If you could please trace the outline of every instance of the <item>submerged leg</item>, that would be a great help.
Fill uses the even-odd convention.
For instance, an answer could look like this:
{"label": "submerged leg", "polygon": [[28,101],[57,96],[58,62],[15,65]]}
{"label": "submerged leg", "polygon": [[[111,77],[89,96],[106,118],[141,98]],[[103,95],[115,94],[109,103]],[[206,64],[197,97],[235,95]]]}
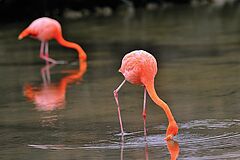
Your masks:
{"label": "submerged leg", "polygon": [[145,145],[145,160],[148,160],[149,159],[148,156],[149,158],[148,153],[148,142],[146,140]]}
{"label": "submerged leg", "polygon": [[[48,58],[49,58],[49,51],[48,46],[48,42],[45,42],[44,53],[45,57]],[[46,61],[46,64],[49,65],[49,61]]]}
{"label": "submerged leg", "polygon": [[124,160],[124,152],[123,154],[124,150],[124,140],[122,136],[121,146],[120,159],[120,160]]}
{"label": "submerged leg", "polygon": [[122,120],[121,118],[120,107],[118,99],[118,92],[126,81],[125,79],[118,87],[119,88],[115,89],[113,93],[114,93],[115,100],[118,108],[118,116],[120,124],[121,132],[122,136],[124,134]]}
{"label": "submerged leg", "polygon": [[42,41],[41,40],[40,54],[39,56],[41,56],[39,57],[47,61],[47,62],[51,62],[49,61],[48,60],[48,42]]}
{"label": "submerged leg", "polygon": [[142,114],[144,123],[144,135],[146,136],[147,135],[146,126],[146,95],[147,91],[146,93],[146,88],[144,85],[144,97],[143,106],[143,110]]}

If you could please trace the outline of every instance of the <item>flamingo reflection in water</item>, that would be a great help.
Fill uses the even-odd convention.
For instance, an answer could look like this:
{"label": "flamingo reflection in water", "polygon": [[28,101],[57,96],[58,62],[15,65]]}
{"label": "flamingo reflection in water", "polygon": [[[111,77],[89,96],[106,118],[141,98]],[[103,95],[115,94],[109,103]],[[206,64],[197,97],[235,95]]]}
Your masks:
{"label": "flamingo reflection in water", "polygon": [[[170,160],[177,160],[178,156],[179,156],[180,148],[178,142],[174,140],[170,140],[166,141],[167,146],[169,154],[170,154]],[[145,160],[149,160],[148,144],[147,140],[145,138],[145,147],[144,152],[145,156]],[[123,140],[121,144],[121,148],[120,159],[123,160],[124,158],[124,153],[123,155],[124,149],[124,142]]]}
{"label": "flamingo reflection in water", "polygon": [[70,74],[69,74],[61,79],[59,83],[51,83],[50,70],[51,68],[55,66],[55,64],[49,64],[47,63],[41,70],[41,74],[43,82],[44,83],[40,86],[34,86],[30,84],[26,84],[24,87],[24,96],[28,98],[27,99],[35,104],[37,110],[42,111],[52,111],[58,109],[63,109],[65,105],[65,99],[66,89],[68,85],[78,81],[81,80],[87,69],[87,62],[82,60],[79,64],[79,68],[75,70],[70,71]]}
{"label": "flamingo reflection in water", "polygon": [[[170,140],[166,142],[167,144],[168,151],[170,154],[170,160],[177,160],[179,154],[180,148],[178,142],[174,140]],[[145,147],[145,159],[148,160],[149,160],[148,151],[148,144],[146,140]]]}
{"label": "flamingo reflection in water", "polygon": [[167,147],[171,157],[171,160],[176,160],[178,157],[180,150],[180,148],[178,142],[173,140],[169,140],[171,141],[167,141]]}

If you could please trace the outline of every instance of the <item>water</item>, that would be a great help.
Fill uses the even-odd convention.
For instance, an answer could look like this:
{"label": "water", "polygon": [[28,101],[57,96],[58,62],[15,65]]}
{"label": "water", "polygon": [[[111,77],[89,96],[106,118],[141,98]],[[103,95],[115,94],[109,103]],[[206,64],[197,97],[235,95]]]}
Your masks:
{"label": "water", "polygon": [[[60,46],[53,40],[50,44],[50,55],[56,59],[63,60],[68,60],[69,64],[65,65],[47,66],[42,60],[38,58],[39,42],[29,39],[18,41],[17,36],[27,23],[21,23],[3,24],[0,28],[0,72],[1,78],[0,93],[0,136],[0,159],[130,159],[170,159],[170,155],[175,156],[179,153],[178,159],[240,159],[240,127],[239,110],[240,46],[240,25],[238,8],[225,8],[224,13],[221,9],[209,7],[195,8],[181,7],[175,8],[163,9],[159,11],[146,11],[142,10],[125,14],[121,12],[110,17],[90,17],[77,20],[62,20],[65,38],[80,43],[89,56],[89,61],[85,64],[78,65],[77,57],[74,51]],[[126,136],[123,143],[118,135],[120,129],[117,117],[117,110],[112,91],[123,81],[123,76],[117,72],[124,54],[135,49],[143,49],[148,51],[156,57],[159,69],[156,79],[156,89],[160,97],[166,101],[171,108],[180,128],[179,133],[174,142],[165,143],[164,139],[167,122],[165,114],[148,97],[147,104],[147,123],[148,135],[145,140],[143,133],[143,121],[141,115],[143,99],[143,87],[126,84],[119,93],[120,102],[122,106],[122,116],[125,129],[130,135]]]}

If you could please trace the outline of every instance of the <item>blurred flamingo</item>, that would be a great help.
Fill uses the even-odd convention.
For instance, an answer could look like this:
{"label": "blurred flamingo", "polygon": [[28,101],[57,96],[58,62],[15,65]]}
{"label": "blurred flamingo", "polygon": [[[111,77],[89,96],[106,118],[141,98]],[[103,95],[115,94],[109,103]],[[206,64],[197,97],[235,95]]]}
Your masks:
{"label": "blurred flamingo", "polygon": [[76,50],[77,50],[79,57],[82,61],[85,61],[87,58],[87,56],[83,49],[77,44],[72,42],[66,41],[64,38],[63,39],[61,26],[59,22],[53,19],[47,17],[43,17],[35,20],[24,30],[22,31],[18,37],[19,41],[20,40],[27,36],[32,36],[30,37],[35,38],[41,41],[40,53],[40,57],[48,62],[50,62],[56,64],[65,63],[62,61],[57,61],[49,57],[48,48],[48,41],[52,39],[56,39],[59,44],[65,47],[72,48]]}
{"label": "blurred flamingo", "polygon": [[85,61],[80,63],[79,69],[72,71],[71,70],[71,74],[64,77],[61,80],[58,84],[51,83],[50,74],[50,68],[54,66],[53,64],[49,65],[50,64],[46,64],[46,66],[42,68],[41,72],[43,81],[43,85],[40,86],[40,87],[27,84],[24,87],[24,94],[28,99],[29,101],[33,101],[36,106],[36,109],[40,111],[51,111],[64,108],[65,102],[65,97],[67,85],[68,85],[77,81],[81,80],[87,69],[87,62]]}
{"label": "blurred flamingo", "polygon": [[125,55],[122,61],[122,64],[120,69],[119,70],[124,76],[125,78],[123,82],[118,86],[116,90],[114,90],[114,95],[116,103],[118,107],[118,116],[120,124],[121,132],[122,135],[124,135],[123,126],[121,118],[120,107],[118,99],[118,93],[121,88],[126,81],[127,81],[133,84],[140,85],[144,86],[144,94],[143,113],[142,113],[144,120],[144,133],[146,136],[146,128],[145,124],[146,118],[146,91],[154,102],[163,109],[168,119],[169,123],[166,133],[166,137],[165,140],[168,140],[173,139],[173,136],[177,135],[178,131],[178,127],[169,107],[168,106],[164,101],[159,98],[155,90],[154,83],[154,79],[157,72],[157,63],[155,58],[149,53],[145,51],[141,50],[135,50]]}

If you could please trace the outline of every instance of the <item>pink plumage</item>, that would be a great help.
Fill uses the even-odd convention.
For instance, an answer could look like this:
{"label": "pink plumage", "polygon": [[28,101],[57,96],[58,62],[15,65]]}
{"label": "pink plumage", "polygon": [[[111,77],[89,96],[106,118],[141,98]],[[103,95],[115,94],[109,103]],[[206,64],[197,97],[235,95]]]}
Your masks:
{"label": "pink plumage", "polygon": [[116,103],[118,107],[118,116],[120,124],[121,132],[122,135],[124,135],[123,126],[121,118],[120,107],[118,97],[118,92],[126,81],[127,81],[133,84],[139,85],[143,85],[144,87],[144,96],[143,113],[142,113],[144,121],[144,135],[146,135],[146,93],[148,93],[152,100],[160,107],[164,110],[168,119],[169,123],[166,134],[166,138],[164,139],[168,140],[173,139],[173,136],[177,135],[178,131],[178,127],[176,122],[169,107],[164,101],[159,98],[155,90],[154,83],[154,79],[157,72],[157,63],[155,58],[149,53],[145,51],[141,50],[135,50],[125,55],[122,61],[122,64],[120,69],[118,70],[122,73],[125,78],[125,80],[118,86],[116,90],[114,90],[114,95]]}

